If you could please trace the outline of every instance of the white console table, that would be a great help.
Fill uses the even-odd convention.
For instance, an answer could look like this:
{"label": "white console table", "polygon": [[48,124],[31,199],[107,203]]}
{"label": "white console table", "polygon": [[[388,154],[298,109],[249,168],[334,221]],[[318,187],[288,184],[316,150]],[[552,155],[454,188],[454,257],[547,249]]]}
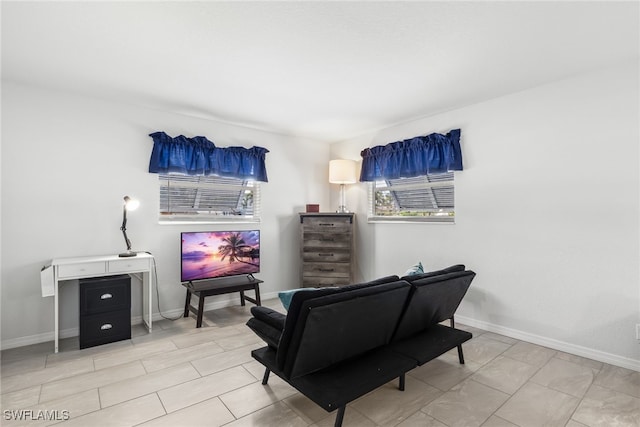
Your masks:
{"label": "white console table", "polygon": [[118,257],[118,255],[112,255],[89,257],[59,258],[51,261],[50,265],[44,267],[41,272],[42,297],[54,296],[54,315],[55,353],[59,351],[59,288],[60,282],[77,279],[123,274],[142,273],[143,291],[143,321],[146,325],[150,333],[152,329],[153,256],[146,253],[140,253],[134,257]]}

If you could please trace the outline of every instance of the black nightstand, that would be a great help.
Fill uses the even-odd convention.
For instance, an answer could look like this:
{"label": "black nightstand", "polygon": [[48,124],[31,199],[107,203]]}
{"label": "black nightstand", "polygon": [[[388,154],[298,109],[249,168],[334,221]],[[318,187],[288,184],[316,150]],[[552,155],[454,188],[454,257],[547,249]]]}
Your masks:
{"label": "black nightstand", "polygon": [[80,308],[79,335],[80,350],[86,348],[131,338],[131,278],[127,275],[120,275],[83,279],[79,281]]}

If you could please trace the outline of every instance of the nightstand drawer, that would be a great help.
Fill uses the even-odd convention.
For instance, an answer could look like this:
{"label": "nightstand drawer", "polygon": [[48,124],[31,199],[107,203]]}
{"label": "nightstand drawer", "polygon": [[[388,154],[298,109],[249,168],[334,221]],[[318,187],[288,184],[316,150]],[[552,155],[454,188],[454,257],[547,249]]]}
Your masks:
{"label": "nightstand drawer", "polygon": [[125,309],[130,309],[131,303],[131,289],[130,285],[131,279],[128,275],[122,275],[118,276],[109,276],[91,279],[80,279],[80,315],[85,315]]}
{"label": "nightstand drawer", "polygon": [[58,276],[60,279],[103,274],[106,272],[106,266],[104,262],[96,262],[92,263],[72,264],[65,264],[58,266]]}
{"label": "nightstand drawer", "polygon": [[130,308],[122,310],[80,317],[80,335],[79,337],[80,349],[131,338],[131,323]]}

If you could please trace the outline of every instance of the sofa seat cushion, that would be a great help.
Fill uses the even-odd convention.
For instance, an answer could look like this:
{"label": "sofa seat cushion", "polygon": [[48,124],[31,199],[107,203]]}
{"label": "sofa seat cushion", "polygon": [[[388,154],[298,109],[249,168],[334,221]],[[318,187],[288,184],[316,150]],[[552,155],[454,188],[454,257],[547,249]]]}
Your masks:
{"label": "sofa seat cushion", "polygon": [[406,339],[390,344],[389,347],[400,354],[415,360],[418,365],[422,365],[465,342],[472,338],[472,334],[468,332],[439,324],[436,324],[423,331]]}

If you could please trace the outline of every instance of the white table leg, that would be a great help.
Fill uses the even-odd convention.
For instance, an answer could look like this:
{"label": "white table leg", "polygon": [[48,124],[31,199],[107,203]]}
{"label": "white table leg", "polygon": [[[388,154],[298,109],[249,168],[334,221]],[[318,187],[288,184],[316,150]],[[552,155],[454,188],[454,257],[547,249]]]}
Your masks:
{"label": "white table leg", "polygon": [[143,275],[143,321],[146,325],[150,333],[152,330],[152,318],[153,282],[153,278],[151,272],[145,272]]}
{"label": "white table leg", "polygon": [[54,279],[54,285],[55,289],[54,290],[54,352],[58,354],[59,348],[59,284],[57,279]]}

